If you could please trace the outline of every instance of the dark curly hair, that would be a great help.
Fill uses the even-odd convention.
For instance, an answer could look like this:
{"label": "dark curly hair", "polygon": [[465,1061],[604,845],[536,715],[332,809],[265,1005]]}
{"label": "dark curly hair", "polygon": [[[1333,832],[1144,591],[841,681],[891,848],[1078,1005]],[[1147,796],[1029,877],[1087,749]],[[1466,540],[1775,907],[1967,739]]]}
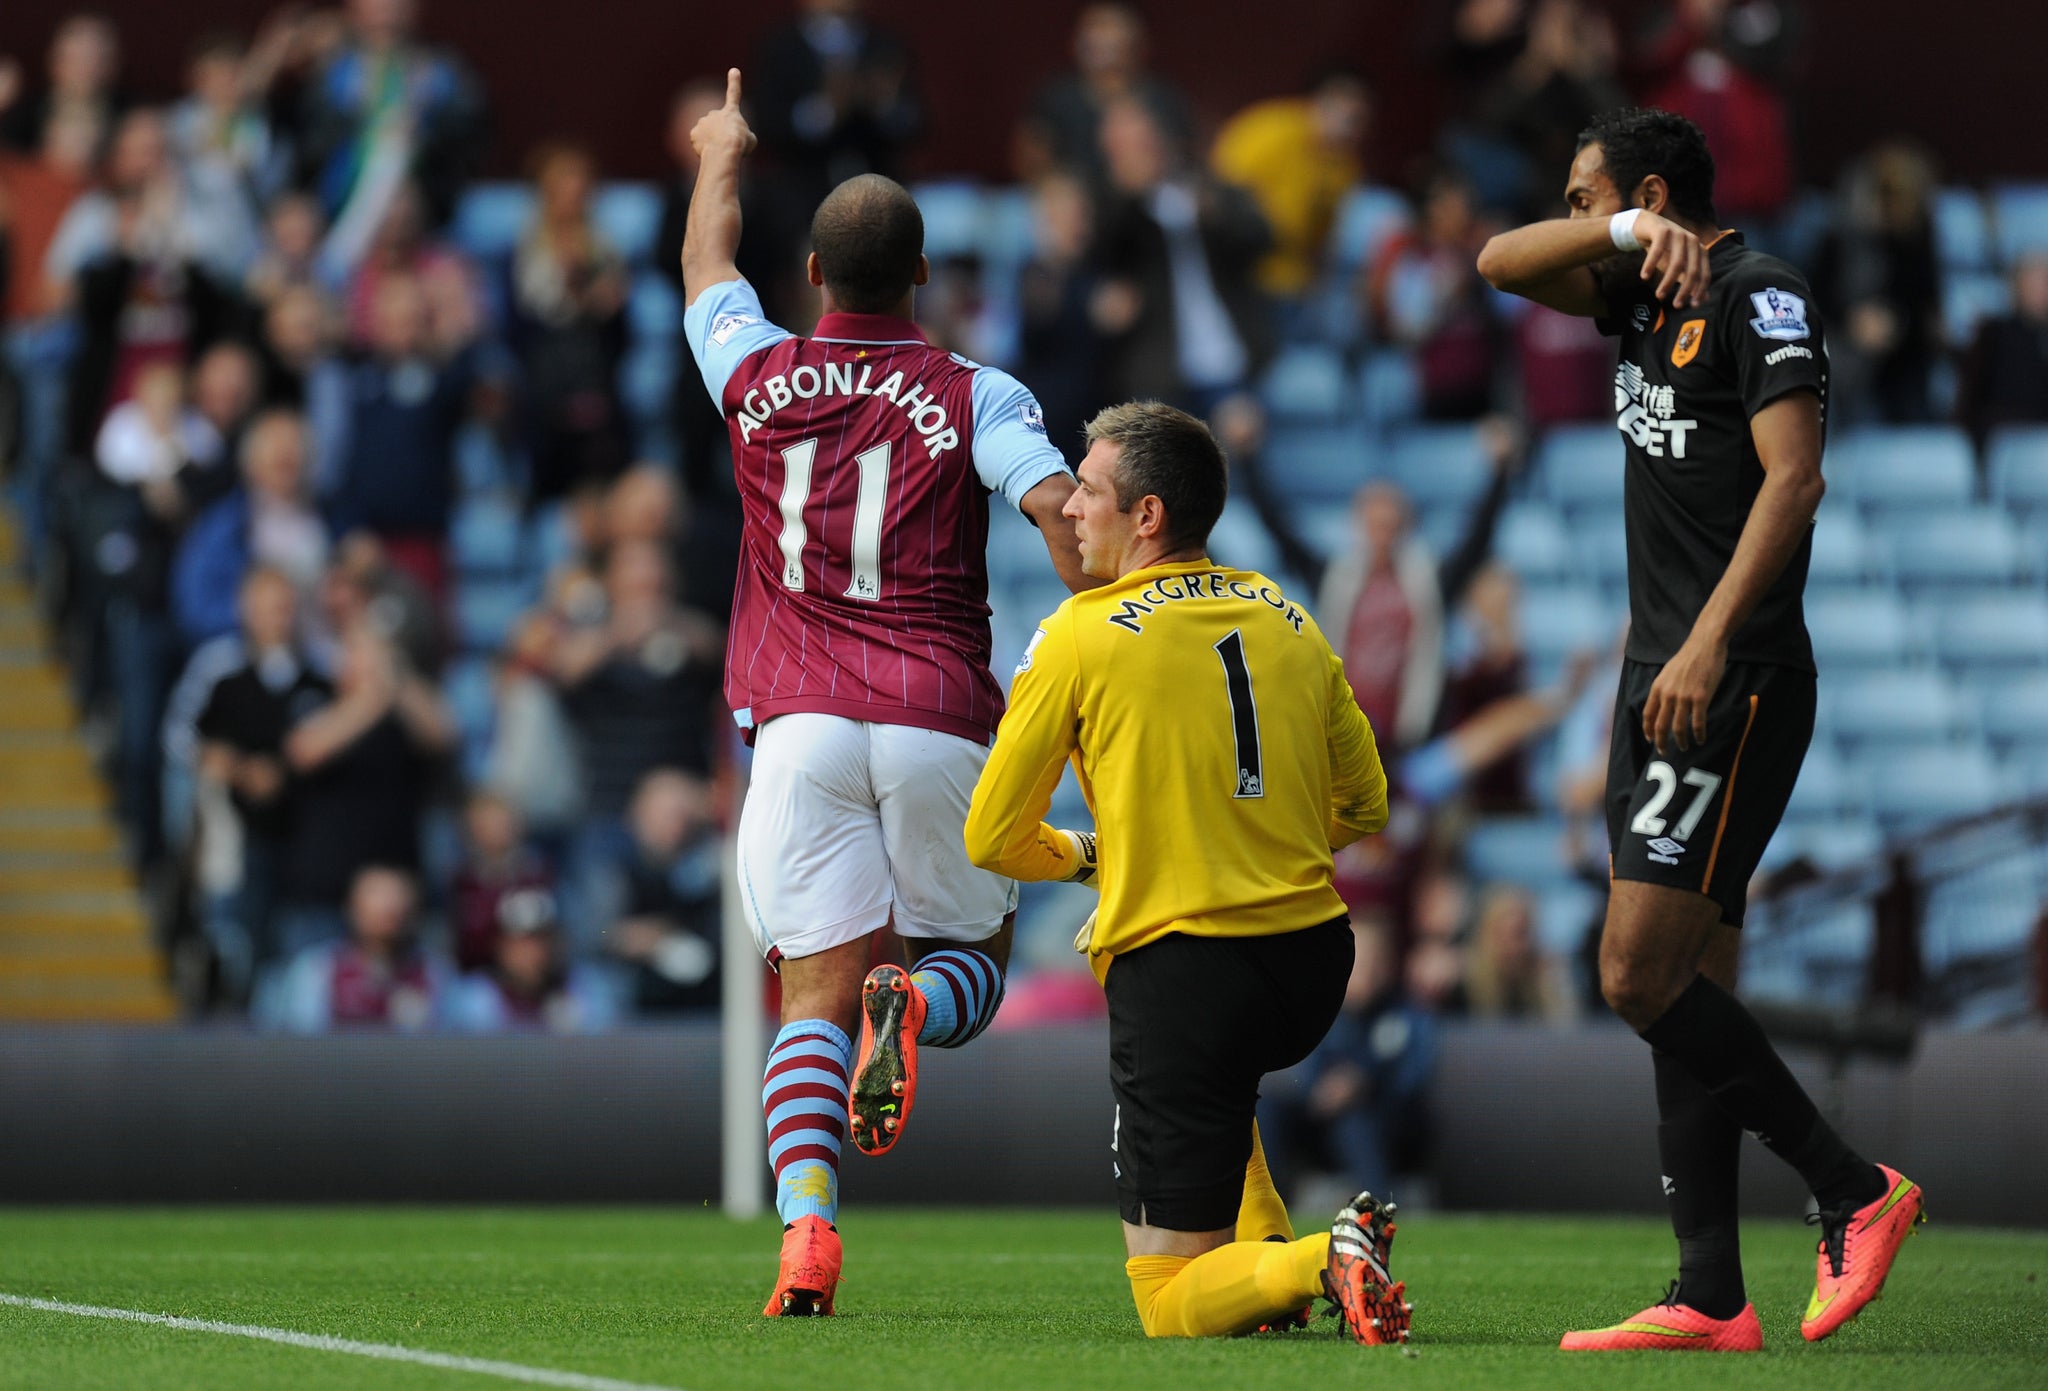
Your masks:
{"label": "dark curly hair", "polygon": [[1670,210],[1689,221],[1712,224],[1718,220],[1712,203],[1716,167],[1701,129],[1685,117],[1656,108],[1628,107],[1600,113],[1578,137],[1577,150],[1597,143],[1601,148],[1605,170],[1626,203],[1646,176],[1661,175],[1668,187]]}

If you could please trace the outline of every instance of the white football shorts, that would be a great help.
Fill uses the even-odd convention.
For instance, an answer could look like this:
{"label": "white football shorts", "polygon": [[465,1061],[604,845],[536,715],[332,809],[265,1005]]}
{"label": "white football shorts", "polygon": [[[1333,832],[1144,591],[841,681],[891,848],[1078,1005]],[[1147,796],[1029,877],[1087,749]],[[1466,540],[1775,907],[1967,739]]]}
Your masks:
{"label": "white football shorts", "polygon": [[909,726],[866,722],[816,713],[793,713],[771,719],[756,734],[752,771],[738,830],[738,871],[743,907],[759,949],[771,959],[807,957],[862,937],[891,922],[902,936],[977,943],[994,935],[1017,904],[1016,883],[972,865],[964,847],[964,824],[988,748],[955,735]]}

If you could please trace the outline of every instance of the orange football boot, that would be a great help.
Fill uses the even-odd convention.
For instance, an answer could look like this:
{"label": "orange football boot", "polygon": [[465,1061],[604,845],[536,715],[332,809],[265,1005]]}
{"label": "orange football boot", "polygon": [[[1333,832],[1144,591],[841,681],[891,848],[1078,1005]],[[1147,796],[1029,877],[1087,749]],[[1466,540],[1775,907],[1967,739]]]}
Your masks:
{"label": "orange football boot", "polygon": [[1332,1228],[1328,1259],[1323,1279],[1326,1294],[1336,1305],[1348,1333],[1360,1345],[1385,1345],[1407,1342],[1413,1305],[1404,1301],[1405,1283],[1394,1283],[1387,1267],[1396,1226],[1390,1219],[1396,1209],[1394,1203],[1381,1204],[1368,1192],[1361,1192],[1338,1214]]}
{"label": "orange football boot", "polygon": [[1761,1327],[1753,1305],[1748,1303],[1733,1319],[1713,1319],[1688,1306],[1670,1303],[1678,1288],[1675,1280],[1666,1292],[1665,1300],[1616,1325],[1598,1330],[1566,1332],[1559,1345],[1562,1351],[1624,1351],[1759,1352],[1763,1345]]}
{"label": "orange football boot", "polygon": [[834,1311],[834,1299],[841,1272],[842,1254],[841,1239],[835,1228],[818,1215],[807,1215],[785,1226],[777,1285],[762,1313],[769,1317],[830,1316]]}
{"label": "orange football boot", "polygon": [[863,983],[862,1028],[849,1104],[851,1139],[860,1152],[874,1157],[884,1154],[899,1140],[915,1099],[917,1076],[917,1040],[927,1015],[927,1002],[903,968],[887,964],[875,967]]}
{"label": "orange football boot", "polygon": [[1879,1298],[1892,1265],[1905,1241],[1925,1219],[1922,1189],[1890,1167],[1877,1165],[1887,1184],[1884,1195],[1855,1210],[1838,1209],[1813,1214],[1807,1220],[1823,1229],[1818,1251],[1816,1287],[1802,1319],[1801,1332],[1808,1341],[1823,1341],[1857,1316],[1865,1306]]}

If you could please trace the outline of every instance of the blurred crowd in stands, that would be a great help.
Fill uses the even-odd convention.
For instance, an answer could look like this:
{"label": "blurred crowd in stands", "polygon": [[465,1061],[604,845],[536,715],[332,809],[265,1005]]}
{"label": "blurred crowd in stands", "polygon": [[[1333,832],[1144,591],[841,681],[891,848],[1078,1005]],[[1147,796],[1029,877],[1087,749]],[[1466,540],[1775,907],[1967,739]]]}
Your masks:
{"label": "blurred crowd in stands", "polygon": [[[195,36],[182,93],[131,92],[114,23],[88,14],[64,21],[43,52],[0,56],[0,232],[13,498],[33,568],[196,1012],[242,1013],[272,1026],[583,1030],[717,1004],[721,846],[742,754],[719,690],[738,524],[723,422],[679,344],[679,249],[694,163],[686,132],[723,92],[711,72],[679,88],[665,121],[676,173],[664,189],[606,183],[590,152],[566,139],[524,153],[525,185],[477,181],[491,151],[488,95],[465,59],[421,39],[412,0],[350,0],[341,8],[287,8],[253,33]],[[1339,865],[1363,947],[1343,1025],[1273,1102],[1269,1145],[1373,1173],[1417,1155],[1428,1126],[1419,1100],[1441,1015],[1563,1020],[1598,1007],[1577,944],[1605,880],[1601,793],[1616,637],[1610,609],[1532,661],[1519,573],[1498,544],[1545,438],[1610,417],[1611,348],[1589,324],[1491,292],[1473,262],[1492,230],[1555,210],[1577,133],[1595,112],[1634,99],[1699,121],[1718,157],[1721,220],[1808,269],[1832,331],[1835,427],[1958,421],[1980,442],[2013,423],[2048,420],[2048,246],[1976,263],[1966,295],[1945,281],[1939,169],[1910,141],[1881,140],[1826,193],[1803,183],[1786,91],[1801,58],[1799,7],[1770,0],[1673,0],[1625,35],[1596,0],[1456,0],[1432,58],[1459,114],[1404,168],[1367,168],[1374,90],[1338,65],[1234,114],[1204,112],[1187,74],[1153,69],[1140,7],[1102,2],[1079,12],[1069,71],[1049,76],[1012,132],[1013,188],[920,182],[934,272],[918,311],[933,340],[1022,376],[1061,441],[1109,401],[1155,396],[1207,414],[1233,454],[1239,495],[1216,542],[1222,559],[1268,567],[1316,598],[1394,773],[1395,819]],[[806,0],[742,65],[761,154],[746,183],[742,267],[779,321],[804,332],[818,308],[801,272],[811,208],[838,179],[870,169],[909,178],[926,116],[912,46],[848,0]],[[1572,828],[1556,873],[1581,885],[1565,902],[1487,877],[1458,847],[1484,817],[1537,810]],[[1028,944],[1007,1014],[1019,1023],[1099,1007]],[[1056,595],[997,566],[998,667]],[[1473,421],[1400,469],[1368,454],[1387,431]]]}

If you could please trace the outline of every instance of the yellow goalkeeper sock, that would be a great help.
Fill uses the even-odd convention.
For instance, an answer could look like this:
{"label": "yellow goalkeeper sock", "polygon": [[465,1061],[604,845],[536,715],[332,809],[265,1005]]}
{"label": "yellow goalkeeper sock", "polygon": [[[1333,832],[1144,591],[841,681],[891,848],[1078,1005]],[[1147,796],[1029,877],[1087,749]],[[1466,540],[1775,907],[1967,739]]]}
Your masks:
{"label": "yellow goalkeeper sock", "polygon": [[1278,1238],[1291,1242],[1294,1236],[1285,1205],[1275,1187],[1265,1159],[1257,1126],[1254,1122],[1252,1150],[1247,1165],[1241,1207],[1236,1220],[1235,1242],[1256,1242]]}
{"label": "yellow goalkeeper sock", "polygon": [[1321,1277],[1327,1262],[1329,1235],[1325,1233],[1291,1242],[1233,1242],[1194,1258],[1161,1255],[1132,1257],[1125,1262],[1140,1320],[1148,1337],[1225,1336],[1249,1332],[1284,1315],[1296,1312],[1322,1292]]}

